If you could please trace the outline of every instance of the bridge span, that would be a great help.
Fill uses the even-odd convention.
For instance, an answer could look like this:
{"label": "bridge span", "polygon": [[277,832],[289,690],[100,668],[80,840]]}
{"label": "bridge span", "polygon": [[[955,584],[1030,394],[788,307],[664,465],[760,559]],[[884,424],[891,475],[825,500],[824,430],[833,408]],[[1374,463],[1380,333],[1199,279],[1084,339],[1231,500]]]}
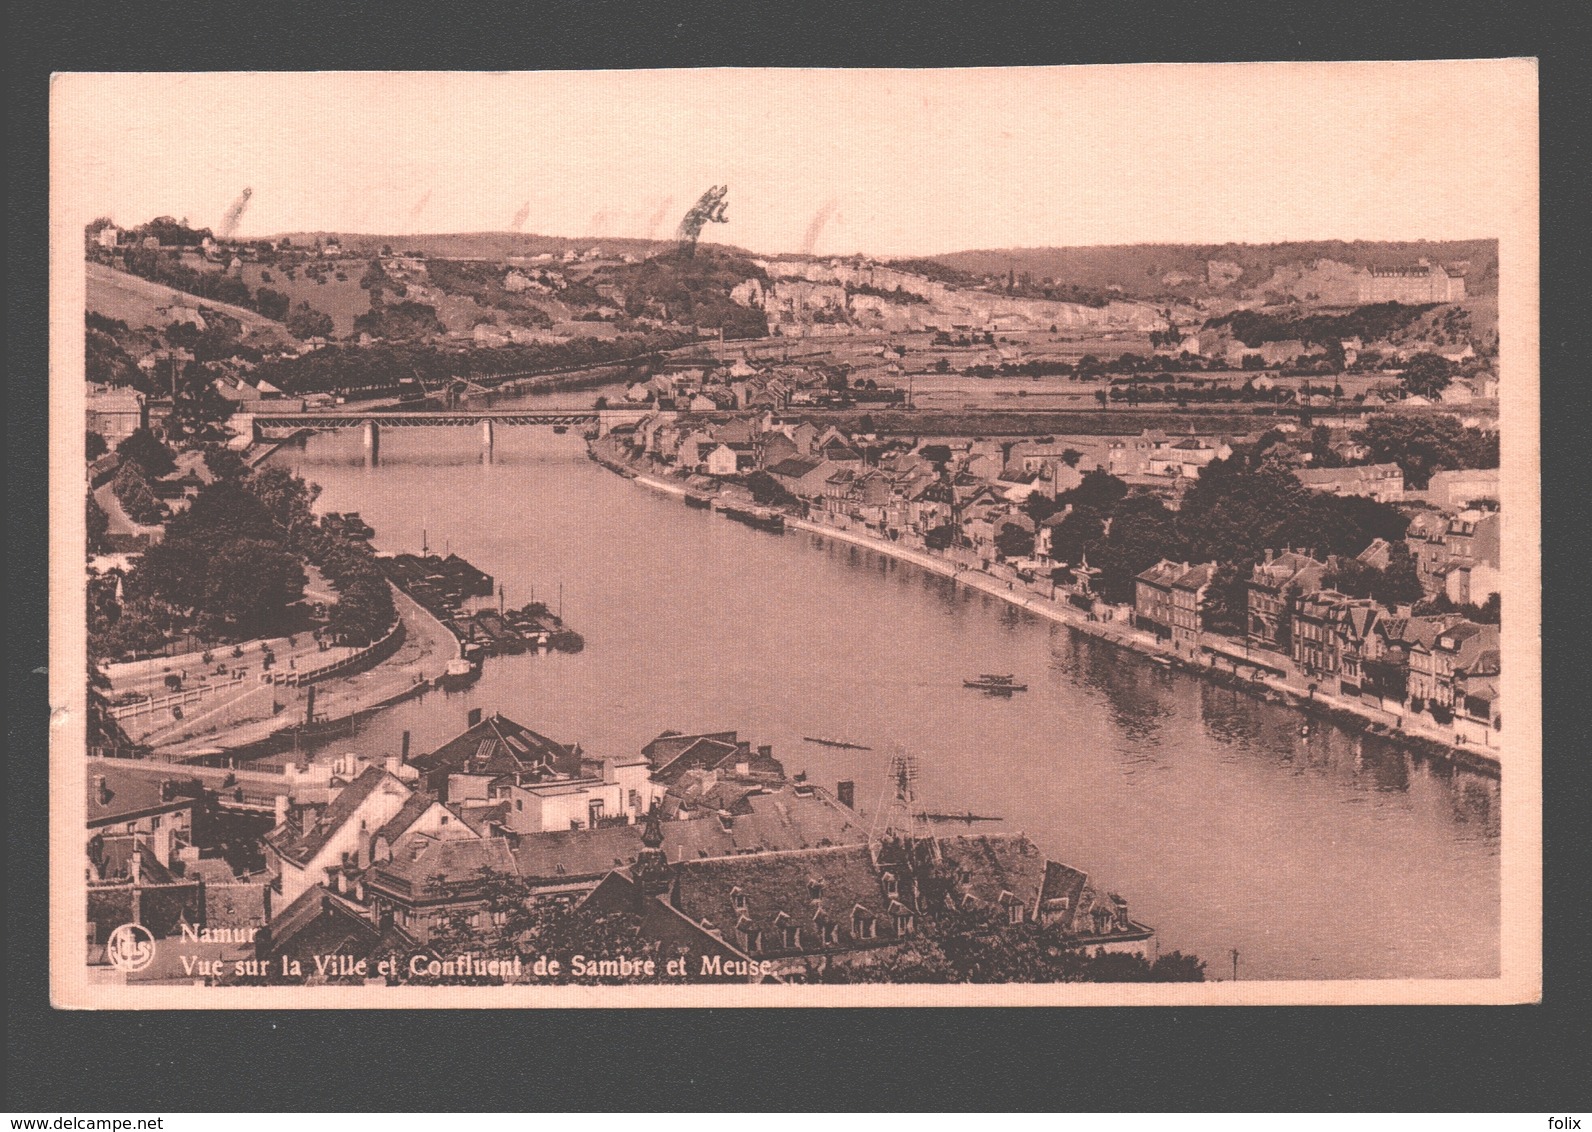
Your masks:
{"label": "bridge span", "polygon": [[379,451],[380,433],[384,427],[474,427],[480,430],[483,449],[491,450],[496,426],[596,426],[598,436],[606,435],[614,426],[636,423],[656,411],[645,407],[595,409],[537,409],[515,408],[471,410],[371,410],[257,412],[234,419],[236,425],[251,432],[255,440],[265,439],[268,433],[284,434],[302,430],[363,429],[365,449],[373,456]]}

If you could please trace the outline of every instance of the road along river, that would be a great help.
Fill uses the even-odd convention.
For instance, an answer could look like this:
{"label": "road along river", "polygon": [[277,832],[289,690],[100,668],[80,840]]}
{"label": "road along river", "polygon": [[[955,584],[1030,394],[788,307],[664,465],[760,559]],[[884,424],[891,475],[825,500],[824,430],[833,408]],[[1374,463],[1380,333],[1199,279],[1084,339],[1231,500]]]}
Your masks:
{"label": "road along river", "polygon": [[[489,462],[473,429],[405,428],[385,432],[379,468],[366,465],[358,431],[317,434],[272,456],[323,486],[320,508],[362,513],[382,550],[452,549],[502,581],[509,604],[563,599],[563,616],[587,641],[582,653],[496,657],[466,692],[434,692],[383,711],[329,750],[396,751],[403,730],[425,751],[461,730],[469,707],[495,710],[594,753],[632,754],[661,730],[735,729],[819,783],[856,780],[859,809],[875,808],[892,746],[917,755],[925,810],[1002,815],[1002,829],[1023,830],[1052,857],[1087,871],[1157,929],[1161,948],[1197,952],[1224,978],[1238,949],[1240,978],[1489,977],[1499,964],[1499,781],[1316,722],[1304,736],[1298,713],[1157,665],[906,563],[819,534],[757,532],[611,474],[586,458],[581,438],[544,429],[499,428]],[[1030,691],[996,699],[962,688],[963,678],[982,672],[1015,672]],[[849,739],[874,751],[833,750],[802,742],[806,735]],[[524,399],[527,405],[590,404],[590,392]]]}

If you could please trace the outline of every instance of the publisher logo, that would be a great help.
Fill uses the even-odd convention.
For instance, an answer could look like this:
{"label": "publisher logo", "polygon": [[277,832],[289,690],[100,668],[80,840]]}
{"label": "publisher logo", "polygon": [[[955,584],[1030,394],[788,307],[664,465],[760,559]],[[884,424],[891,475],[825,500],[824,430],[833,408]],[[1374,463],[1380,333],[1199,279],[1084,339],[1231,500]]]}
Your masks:
{"label": "publisher logo", "polygon": [[149,966],[155,956],[155,942],[152,933],[145,927],[136,923],[126,923],[114,929],[107,942],[106,952],[109,963],[114,967],[125,972],[137,972]]}

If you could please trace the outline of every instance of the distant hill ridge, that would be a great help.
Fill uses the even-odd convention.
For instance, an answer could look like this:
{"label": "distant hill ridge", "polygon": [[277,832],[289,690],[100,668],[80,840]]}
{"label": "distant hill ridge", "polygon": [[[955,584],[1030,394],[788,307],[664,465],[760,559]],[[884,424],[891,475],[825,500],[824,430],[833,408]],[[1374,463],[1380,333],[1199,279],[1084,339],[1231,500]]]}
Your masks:
{"label": "distant hill ridge", "polygon": [[1259,293],[1281,271],[1285,287],[1317,261],[1332,261],[1352,269],[1406,267],[1422,259],[1445,266],[1465,264],[1468,294],[1496,294],[1498,252],[1496,239],[1450,241],[1302,241],[1259,244],[1156,244],[971,250],[920,258],[978,277],[1027,275],[1036,280],[1051,278],[1067,284],[1098,289],[1119,288],[1127,296],[1195,298]]}

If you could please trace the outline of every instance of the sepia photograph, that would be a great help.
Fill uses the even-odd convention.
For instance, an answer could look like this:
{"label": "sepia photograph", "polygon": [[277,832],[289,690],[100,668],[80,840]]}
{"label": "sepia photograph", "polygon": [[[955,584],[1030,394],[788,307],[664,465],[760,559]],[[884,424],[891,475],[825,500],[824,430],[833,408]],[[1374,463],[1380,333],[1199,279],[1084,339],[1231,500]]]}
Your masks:
{"label": "sepia photograph", "polygon": [[50,96],[51,998],[61,1008],[1525,1004],[1540,999],[1542,909],[1536,65],[1529,60],[919,69],[57,74]]}

